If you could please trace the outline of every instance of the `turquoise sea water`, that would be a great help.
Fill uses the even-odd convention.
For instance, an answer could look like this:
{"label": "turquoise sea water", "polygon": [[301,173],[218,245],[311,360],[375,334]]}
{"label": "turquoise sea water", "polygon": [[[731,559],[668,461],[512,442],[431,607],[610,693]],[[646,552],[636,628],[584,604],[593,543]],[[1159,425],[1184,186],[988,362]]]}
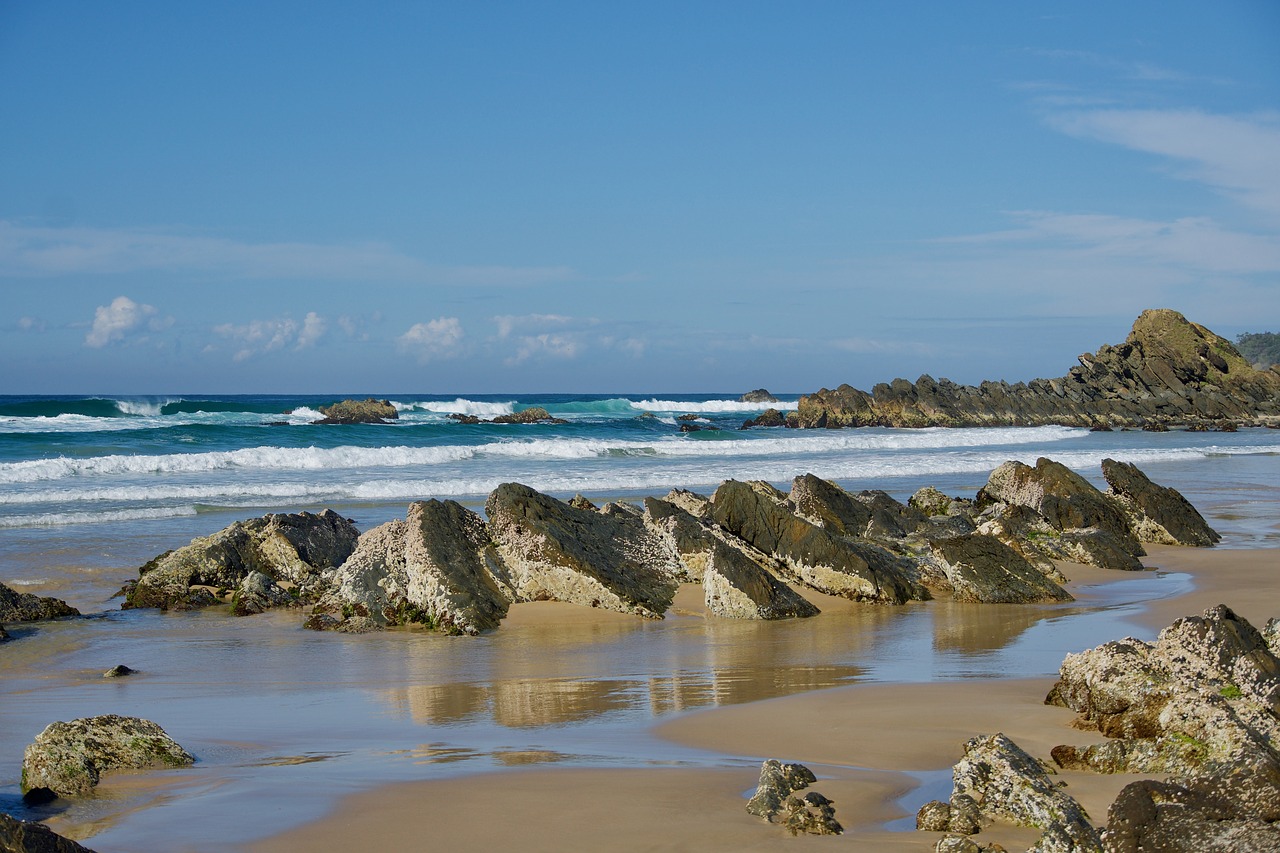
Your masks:
{"label": "turquoise sea water", "polygon": [[[0,397],[0,579],[20,590],[58,595],[97,618],[18,628],[0,654],[0,810],[59,821],[101,851],[220,850],[323,814],[342,794],[388,781],[446,776],[535,763],[599,766],[744,766],[757,759],[704,754],[663,743],[646,733],[652,723],[684,711],[869,680],[892,681],[1043,675],[1055,670],[1064,653],[1140,630],[1124,620],[1146,601],[1186,589],[1184,575],[1127,576],[1068,605],[990,606],[932,602],[864,608],[836,618],[745,624],[673,613],[664,621],[624,620],[602,625],[511,626],[473,640],[402,631],[357,637],[304,631],[293,611],[235,620],[219,610],[185,614],[119,610],[111,595],[149,558],[243,517],[332,506],[365,529],[403,514],[412,499],[453,497],[478,509],[493,486],[512,479],[565,498],[578,491],[598,500],[664,493],[674,486],[709,492],[724,479],[765,479],[785,488],[798,473],[813,472],[853,490],[880,488],[903,500],[923,484],[971,497],[1001,461],[1049,456],[1100,482],[1099,462],[1106,456],[1136,463],[1156,482],[1179,488],[1225,536],[1222,547],[1280,547],[1280,432],[1256,429],[1230,433],[1097,433],[1071,428],[800,431],[736,428],[765,407],[735,402],[736,394],[654,394],[503,396],[375,394],[395,401],[402,417],[394,425],[316,426],[317,407],[347,397]],[[166,772],[147,790],[111,788],[85,801],[33,811],[17,797],[22,748],[50,721],[102,713],[136,714],[159,722],[200,759],[191,770]],[[569,424],[461,425],[447,418],[451,411],[489,417],[536,404]],[[140,670],[139,676],[107,682],[100,672],[120,662]],[[682,413],[715,430],[680,433]]]}

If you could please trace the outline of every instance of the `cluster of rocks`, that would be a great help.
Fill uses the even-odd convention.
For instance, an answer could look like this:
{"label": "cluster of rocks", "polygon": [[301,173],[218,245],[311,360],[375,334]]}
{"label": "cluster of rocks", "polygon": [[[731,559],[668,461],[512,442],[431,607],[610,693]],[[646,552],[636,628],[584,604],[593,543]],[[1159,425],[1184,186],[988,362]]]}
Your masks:
{"label": "cluster of rocks", "polygon": [[747,811],[769,822],[782,824],[791,834],[838,835],[843,834],[843,828],[835,817],[834,802],[816,791],[811,791],[803,796],[794,796],[794,792],[804,789],[818,780],[811,770],[799,763],[784,763],[770,758],[762,764],[757,790],[745,806]]}
{"label": "cluster of rocks", "polygon": [[[1161,632],[1154,644],[1127,637],[1066,658],[1045,703],[1078,711],[1077,728],[1099,731],[1108,740],[1082,748],[1063,744],[1051,750],[1052,763],[1032,758],[1003,735],[973,738],[966,746],[964,759],[953,769],[954,788],[950,803],[927,803],[916,816],[918,829],[969,836],[994,819],[1045,830],[1033,851],[1211,851],[1280,850],[1280,626],[1274,618],[1260,631],[1222,604],[1198,616],[1179,619]],[[1054,766],[1076,770],[1157,775],[1127,785],[1108,809],[1106,828],[1096,829],[1077,802],[1050,778]]]}
{"label": "cluster of rocks", "polygon": [[726,481],[709,497],[680,489],[635,503],[614,502],[598,508],[580,495],[567,503],[517,483],[504,484],[489,494],[484,518],[454,501],[424,500],[411,505],[406,516],[360,534],[351,521],[331,512],[270,515],[241,522],[149,561],[124,591],[126,608],[194,609],[229,602],[238,616],[273,608],[310,605],[307,627],[360,632],[416,623],[449,634],[475,635],[498,626],[512,603],[552,600],[662,619],[682,582],[700,583],[708,613],[725,618],[772,619],[814,616],[819,610],[792,587],[873,603],[898,604],[945,594],[962,601],[997,603],[1070,601],[1055,559],[1123,569],[1141,569],[1142,542],[1212,545],[1218,536],[1176,491],[1153,484],[1136,467],[1106,459],[1102,469],[1112,489],[1105,494],[1062,464],[1041,458],[1034,467],[1011,461],[996,469],[975,499],[951,498],[927,487],[902,504],[883,491],[848,492],[809,473],[794,479],[788,494],[765,482]]}
{"label": "cluster of rocks", "polygon": [[1053,424],[1073,426],[1152,427],[1225,425],[1234,430],[1235,424],[1280,425],[1280,365],[1258,371],[1228,341],[1170,309],[1151,309],[1139,315],[1126,341],[1118,346],[1104,345],[1095,353],[1078,356],[1079,365],[1060,378],[1034,380],[1028,383],[985,382],[973,387],[923,375],[915,383],[902,379],[876,385],[870,393],[845,385],[801,397],[796,411],[787,416],[787,425],[800,428],[968,426],[1023,426]]}
{"label": "cluster of rocks", "polygon": [[482,419],[473,414],[453,413],[449,414],[447,418],[463,424],[478,424],[482,423],[499,424],[530,424],[537,423],[560,424],[569,423],[564,419],[552,416],[545,408],[534,406],[509,414],[500,415],[490,419]]}
{"label": "cluster of rocks", "polygon": [[328,406],[321,406],[318,411],[325,417],[312,423],[321,425],[344,424],[383,424],[398,420],[399,412],[390,401],[369,398],[365,400],[344,400]]}

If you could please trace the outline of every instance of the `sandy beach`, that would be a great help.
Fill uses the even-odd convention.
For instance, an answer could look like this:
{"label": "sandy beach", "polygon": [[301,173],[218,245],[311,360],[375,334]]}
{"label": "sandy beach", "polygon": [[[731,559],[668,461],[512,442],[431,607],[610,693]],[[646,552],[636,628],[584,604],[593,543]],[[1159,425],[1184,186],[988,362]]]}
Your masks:
{"label": "sandy beach", "polygon": [[[658,737],[723,756],[724,769],[535,769],[477,775],[454,780],[399,784],[349,797],[328,817],[248,848],[259,853],[292,850],[347,850],[358,844],[393,849],[426,843],[434,849],[512,844],[532,850],[608,848],[631,850],[780,849],[798,844],[839,846],[845,849],[930,850],[938,835],[912,831],[909,811],[926,798],[949,796],[949,770],[969,736],[1002,731],[1034,755],[1045,757],[1058,743],[1089,744],[1100,737],[1071,728],[1072,712],[1042,704],[1052,678],[1002,680],[975,679],[917,684],[864,684],[692,712],[657,727]],[[1215,550],[1151,547],[1146,566],[1193,576],[1194,591],[1151,601],[1137,618],[1154,629],[1223,602],[1259,626],[1280,609],[1280,591],[1273,579],[1280,553],[1274,550]],[[760,759],[768,757],[806,763],[820,777],[814,788],[834,800],[846,834],[837,838],[796,838],[744,812],[745,797],[754,789]],[[1060,776],[1097,823],[1105,823],[1107,805],[1133,777],[1064,772]],[[1014,850],[1027,847],[1039,833],[1033,830],[996,824],[981,837]],[[1065,566],[1076,590],[1097,582],[1135,580],[1083,566]],[[531,608],[521,618],[540,618]],[[1095,644],[1119,637],[1096,637]]]}

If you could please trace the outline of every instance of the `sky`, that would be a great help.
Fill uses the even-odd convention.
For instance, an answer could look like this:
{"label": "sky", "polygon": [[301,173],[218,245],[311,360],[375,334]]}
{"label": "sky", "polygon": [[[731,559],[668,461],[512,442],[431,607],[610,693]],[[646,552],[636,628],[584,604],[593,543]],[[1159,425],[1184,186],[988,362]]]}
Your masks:
{"label": "sky", "polygon": [[1173,308],[1224,336],[1280,329],[1280,2],[1190,2],[890,2],[886,0],[578,2],[88,2],[0,0],[0,393],[444,393],[810,391],[928,374],[961,382],[1063,376],[1078,354],[1121,341],[1143,308]]}

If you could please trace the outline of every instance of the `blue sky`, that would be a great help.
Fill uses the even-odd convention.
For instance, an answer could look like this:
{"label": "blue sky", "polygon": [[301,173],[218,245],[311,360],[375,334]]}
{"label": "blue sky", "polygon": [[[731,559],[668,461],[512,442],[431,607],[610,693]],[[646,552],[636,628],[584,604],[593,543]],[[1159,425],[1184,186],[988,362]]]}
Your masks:
{"label": "blue sky", "polygon": [[1280,329],[1280,10],[1276,2],[832,2],[70,3],[0,2],[0,393],[738,391],[761,386],[791,393],[929,374],[965,382],[1063,375],[1078,353],[1121,340],[1143,307],[1173,307],[1222,334]]}

